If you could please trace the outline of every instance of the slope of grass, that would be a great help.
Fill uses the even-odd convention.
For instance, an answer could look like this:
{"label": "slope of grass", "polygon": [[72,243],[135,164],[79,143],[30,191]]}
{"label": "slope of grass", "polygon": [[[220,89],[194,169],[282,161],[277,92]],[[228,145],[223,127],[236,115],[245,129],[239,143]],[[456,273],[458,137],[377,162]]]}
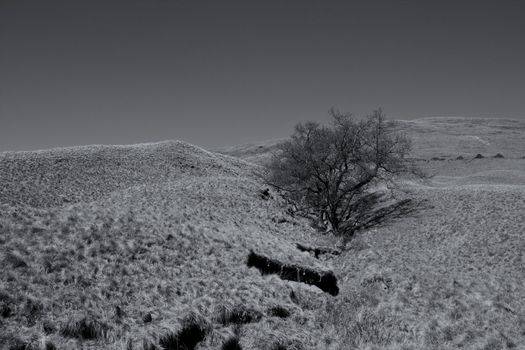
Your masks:
{"label": "slope of grass", "polygon": [[[313,287],[289,284],[275,276],[261,276],[258,270],[245,266],[250,249],[270,255],[290,264],[304,264],[320,270],[328,270],[331,266],[295,249],[295,241],[309,241],[314,232],[306,223],[292,218],[280,223],[275,218],[284,216],[284,204],[279,200],[264,200],[259,195],[261,185],[251,173],[255,168],[237,160],[203,153],[198,160],[192,153],[186,161],[197,170],[208,164],[204,171],[187,175],[176,169],[178,164],[173,165],[175,175],[155,182],[146,171],[144,183],[106,193],[104,197],[62,206],[36,208],[28,205],[37,202],[38,192],[29,197],[14,197],[2,204],[0,215],[1,248],[0,258],[7,268],[0,270],[1,290],[11,311],[9,317],[0,318],[2,329],[0,339],[7,347],[21,341],[34,347],[49,341],[59,348],[72,349],[88,346],[98,349],[128,347],[139,349],[159,345],[164,336],[182,331],[184,317],[192,313],[212,322],[221,307],[230,305],[269,315],[244,327],[246,332],[257,330],[259,338],[271,337],[275,329],[288,329],[291,334],[304,331],[293,318],[278,318],[266,311],[278,303],[302,318],[304,313],[289,299],[292,288],[305,289],[305,293],[324,294]],[[230,337],[230,326],[216,321],[210,333],[199,346],[216,348]],[[81,190],[87,193],[93,183],[91,178],[79,171]],[[144,314],[151,314],[151,322],[144,322]],[[113,178],[119,178],[119,173],[112,173]],[[46,203],[54,203],[53,197]]]}
{"label": "slope of grass", "polygon": [[[339,239],[314,232],[305,219],[288,216],[285,202],[275,193],[263,198],[259,192],[266,187],[255,174],[259,166],[228,156],[218,155],[178,141],[130,146],[100,146],[0,154],[0,317],[0,349],[172,349],[184,344],[199,349],[241,348],[248,349],[520,349],[525,342],[525,265],[524,256],[525,160],[518,159],[525,139],[514,139],[523,129],[517,124],[486,121],[450,120],[422,120],[406,130],[433,136],[419,139],[420,164],[436,176],[424,181],[405,180],[403,188],[427,202],[418,214],[390,225],[360,233],[341,255],[324,254],[319,256],[296,249],[296,242],[335,247]],[[280,279],[276,274],[263,275],[256,269],[245,266],[250,249],[284,263],[324,271],[334,270],[340,293],[334,297],[313,286]],[[450,131],[450,124],[474,130],[471,134],[482,138],[499,129],[483,153],[504,153],[505,159],[455,160],[456,154],[475,155],[480,149],[461,146]],[[265,159],[249,147],[245,150],[255,159]],[[446,160],[429,160],[435,156]]]}

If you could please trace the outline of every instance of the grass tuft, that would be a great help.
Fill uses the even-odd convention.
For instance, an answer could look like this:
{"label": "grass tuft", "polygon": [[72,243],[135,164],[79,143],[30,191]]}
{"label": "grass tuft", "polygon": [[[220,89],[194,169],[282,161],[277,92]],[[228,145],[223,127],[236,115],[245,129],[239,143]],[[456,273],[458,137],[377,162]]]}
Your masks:
{"label": "grass tuft", "polygon": [[150,312],[143,314],[142,319],[143,322],[146,323],[152,322],[152,316]]}
{"label": "grass tuft", "polygon": [[81,319],[81,320],[68,323],[60,330],[60,334],[65,337],[75,338],[88,340],[104,338],[110,328],[107,324],[94,320],[89,320],[86,318]]}
{"label": "grass tuft", "polygon": [[142,346],[142,350],[156,350],[158,349],[156,345],[150,341],[145,339],[144,338]]}
{"label": "grass tuft", "polygon": [[45,320],[42,324],[42,328],[45,334],[48,335],[56,332],[56,327],[51,321],[47,320]]}
{"label": "grass tuft", "polygon": [[24,306],[23,313],[26,318],[27,322],[28,325],[31,326],[35,324],[38,319],[42,316],[44,307],[42,303],[39,301],[31,299],[28,298]]}
{"label": "grass tuft", "polygon": [[272,345],[271,350],[304,350],[304,347],[302,343],[297,340],[293,339],[281,339],[279,340],[278,340]]}
{"label": "grass tuft", "polygon": [[57,350],[57,347],[50,341],[46,341],[44,348],[46,350]]}
{"label": "grass tuft", "polygon": [[163,336],[159,341],[161,348],[165,350],[193,350],[199,342],[203,341],[210,330],[208,323],[202,318],[195,315],[192,315],[183,322],[183,328],[177,333],[171,332]]}
{"label": "grass tuft", "polygon": [[17,254],[12,252],[7,252],[4,259],[4,264],[9,265],[10,265],[15,268],[24,268],[28,266],[28,265],[24,259]]}
{"label": "grass tuft", "polygon": [[284,307],[279,305],[275,305],[277,306],[273,306],[268,309],[268,314],[272,316],[282,318],[286,318],[290,316],[290,311]]}
{"label": "grass tuft", "polygon": [[254,322],[258,322],[263,316],[261,312],[257,310],[252,308],[248,308],[243,305],[230,306],[224,305],[220,305],[216,310],[214,319],[218,322],[225,326],[231,324],[237,324],[237,325],[250,323]]}
{"label": "grass tuft", "polygon": [[15,307],[13,299],[6,293],[2,291],[0,291],[0,316],[4,318],[9,318],[7,317],[13,316]]}
{"label": "grass tuft", "polygon": [[237,337],[234,337],[227,339],[223,344],[221,348],[223,350],[242,350],[242,348],[239,342],[239,338]]}

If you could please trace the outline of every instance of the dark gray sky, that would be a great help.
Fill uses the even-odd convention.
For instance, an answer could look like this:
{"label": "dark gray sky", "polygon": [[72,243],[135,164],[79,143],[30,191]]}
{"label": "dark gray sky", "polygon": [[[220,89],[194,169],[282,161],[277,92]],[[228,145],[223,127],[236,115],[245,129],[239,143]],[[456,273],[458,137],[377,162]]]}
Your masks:
{"label": "dark gray sky", "polygon": [[381,106],[389,117],[406,119],[418,117],[446,115],[525,118],[525,6],[523,1],[438,0],[389,1],[227,0],[0,0],[0,150],[23,150],[96,143],[116,144],[179,139],[205,147],[240,144],[287,136],[298,121],[327,119],[327,111],[331,107],[361,115]]}

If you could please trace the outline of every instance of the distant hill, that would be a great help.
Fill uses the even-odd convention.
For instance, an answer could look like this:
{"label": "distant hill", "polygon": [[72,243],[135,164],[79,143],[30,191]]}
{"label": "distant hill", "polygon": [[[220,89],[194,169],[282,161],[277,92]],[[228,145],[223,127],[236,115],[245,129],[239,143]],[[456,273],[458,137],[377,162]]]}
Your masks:
{"label": "distant hill", "polygon": [[[519,120],[494,118],[490,119],[455,117],[430,117],[410,120],[398,120],[396,129],[407,134],[413,140],[413,148],[411,156],[417,158],[430,159],[434,157],[455,157],[462,156],[468,158],[480,153],[490,157],[500,153],[507,157],[519,158],[525,156],[525,145],[522,141],[525,137],[525,121]],[[220,148],[213,151],[238,157],[252,162],[263,163],[268,159],[280,140],[272,140],[267,142]]]}

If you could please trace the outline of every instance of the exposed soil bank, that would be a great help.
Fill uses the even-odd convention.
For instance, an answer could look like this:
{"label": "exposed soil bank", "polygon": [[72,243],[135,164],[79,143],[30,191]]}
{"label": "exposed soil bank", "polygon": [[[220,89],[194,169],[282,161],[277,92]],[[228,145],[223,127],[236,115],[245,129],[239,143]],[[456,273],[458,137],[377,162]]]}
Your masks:
{"label": "exposed soil bank", "polygon": [[297,242],[296,246],[298,250],[305,252],[314,253],[314,255],[317,259],[320,255],[328,254],[335,255],[340,255],[341,252],[335,249],[323,247],[311,247],[298,243]]}
{"label": "exposed soil bank", "polygon": [[317,286],[321,290],[334,296],[338,295],[339,291],[337,284],[337,279],[332,271],[326,272],[320,272],[304,267],[291,265],[287,265],[283,263],[255,253],[252,250],[248,256],[247,265],[249,267],[256,267],[263,274],[277,274],[281,279],[305,283],[311,285]]}

